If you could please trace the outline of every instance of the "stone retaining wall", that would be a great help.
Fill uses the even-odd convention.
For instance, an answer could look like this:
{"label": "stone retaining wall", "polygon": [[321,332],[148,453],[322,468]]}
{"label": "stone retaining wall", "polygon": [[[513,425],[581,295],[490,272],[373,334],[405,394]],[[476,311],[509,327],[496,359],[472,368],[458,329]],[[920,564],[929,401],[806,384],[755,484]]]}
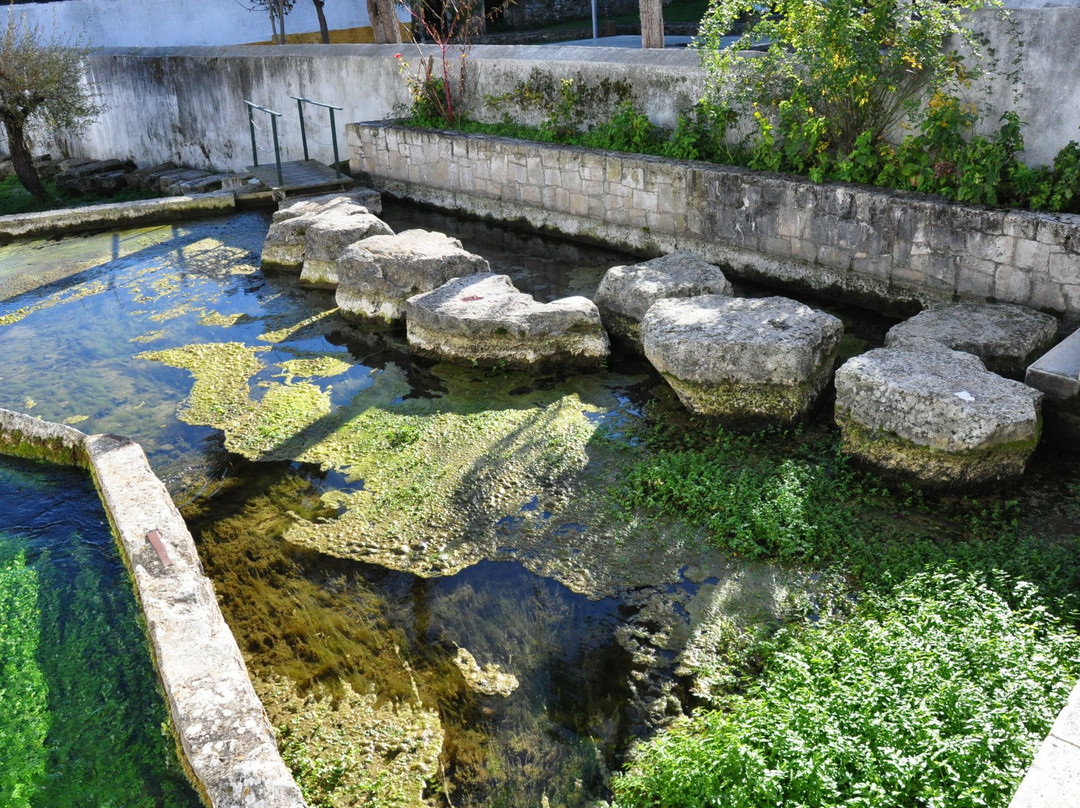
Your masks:
{"label": "stone retaining wall", "polygon": [[[212,808],[256,806],[263,808],[304,808],[306,804],[299,789],[279,755],[271,725],[249,679],[241,653],[219,609],[212,585],[205,575],[192,538],[163,484],[154,474],[140,446],[129,439],[108,435],[89,436],[70,427],[45,422],[27,415],[0,409],[0,452],[83,466],[92,473],[132,578],[146,621],[152,653],[163,687],[184,765],[194,785]],[[166,566],[146,537],[150,531],[157,530],[170,565]]]}
{"label": "stone retaining wall", "polygon": [[348,125],[347,134],[352,172],[381,191],[444,208],[651,254],[688,248],[729,269],[736,277],[831,294],[891,311],[958,299],[1017,303],[1074,319],[1080,317],[1080,216],[1044,214],[966,206],[931,197],[842,184],[816,184],[802,179],[704,163],[614,153],[494,137],[410,129],[383,122]]}

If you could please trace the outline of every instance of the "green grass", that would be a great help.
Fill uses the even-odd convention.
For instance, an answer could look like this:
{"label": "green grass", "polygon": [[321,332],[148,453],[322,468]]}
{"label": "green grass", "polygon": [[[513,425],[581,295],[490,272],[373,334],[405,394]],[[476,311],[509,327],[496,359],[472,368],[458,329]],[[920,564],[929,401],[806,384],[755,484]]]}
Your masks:
{"label": "green grass", "polygon": [[1001,570],[1036,585],[1051,601],[1070,600],[1059,608],[1066,614],[1080,588],[1080,532],[1051,536],[1021,526],[1022,503],[1007,496],[964,497],[926,494],[906,486],[886,485],[878,476],[856,470],[842,453],[835,432],[822,429],[764,431],[753,435],[731,433],[698,424],[688,433],[660,429],[650,440],[651,450],[631,467],[617,496],[630,507],[678,517],[702,528],[715,544],[739,557],[777,559],[839,568],[859,586],[889,585],[926,569],[948,563],[968,571]]}
{"label": "green grass", "polygon": [[152,198],[158,195],[148,189],[130,188],[108,197],[69,194],[60,190],[51,180],[42,181],[52,198],[48,200],[37,200],[25,190],[13,174],[0,180],[0,215],[12,215],[58,209],[78,207],[105,202],[119,202]]}

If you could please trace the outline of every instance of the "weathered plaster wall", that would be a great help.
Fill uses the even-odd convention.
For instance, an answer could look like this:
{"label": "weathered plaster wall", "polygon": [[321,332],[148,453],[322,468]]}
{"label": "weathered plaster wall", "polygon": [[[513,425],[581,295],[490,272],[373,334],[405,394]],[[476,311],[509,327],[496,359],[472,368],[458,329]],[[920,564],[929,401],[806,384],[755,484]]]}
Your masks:
{"label": "weathered plaster wall", "polygon": [[[122,556],[132,574],[137,596],[145,617],[150,644],[185,766],[194,784],[210,808],[258,806],[265,808],[305,808],[306,802],[278,752],[272,727],[251,683],[241,652],[221,613],[212,586],[204,572],[193,539],[163,483],[154,474],[140,445],[128,439],[109,435],[88,436],[72,427],[45,422],[28,415],[0,409],[0,454],[12,454],[85,467],[92,473],[118,540]],[[146,538],[151,529],[158,531],[170,564],[165,565]]]}
{"label": "weathered plaster wall", "polygon": [[[410,101],[395,52],[416,67],[421,54],[435,53],[432,47],[369,45],[291,45],[206,48],[127,48],[102,50],[88,58],[88,75],[101,91],[107,110],[82,138],[40,139],[38,147],[93,158],[130,157],[143,166],[169,159],[200,168],[239,170],[252,162],[244,98],[282,112],[281,139],[285,160],[302,158],[293,94],[343,106],[339,121],[380,120]],[[695,52],[680,49],[648,50],[562,46],[487,46],[475,46],[468,55],[471,113],[497,120],[503,111],[485,106],[483,98],[510,92],[523,81],[556,89],[562,79],[573,79],[578,89],[609,88],[590,98],[590,108],[602,115],[611,101],[624,92],[659,125],[670,125],[702,95],[705,77]],[[1001,86],[986,119],[994,123],[1002,110],[1017,107],[1030,125],[1026,131],[1029,161],[1046,163],[1071,139],[1080,139],[1080,82],[1075,81],[1075,43],[1080,41],[1080,6],[1014,9],[1012,19],[1027,49],[1019,67],[1022,83],[1017,94]],[[1010,26],[980,16],[1004,65],[1011,64]],[[316,145],[316,157],[329,160],[330,147]],[[328,142],[325,130],[316,130],[314,138]],[[260,131],[260,141],[268,146],[269,134]],[[89,0],[66,0],[73,5]]]}
{"label": "weathered plaster wall", "polygon": [[816,184],[794,178],[708,164],[570,148],[493,137],[412,130],[384,123],[349,125],[352,169],[381,190],[450,209],[653,253],[689,248],[727,267],[738,277],[823,291],[889,308],[961,299],[1013,302],[1072,317],[1080,316],[1080,216],[1052,215],[971,207],[922,196],[840,184]]}
{"label": "weathered plaster wall", "polygon": [[[416,68],[421,54],[436,53],[432,46],[340,45],[288,45],[216,48],[105,49],[88,58],[88,76],[100,90],[107,110],[82,136],[38,144],[72,156],[131,158],[143,166],[170,160],[200,168],[240,170],[253,162],[244,98],[283,113],[278,126],[284,160],[302,159],[303,155],[294,95],[344,107],[337,122],[382,119],[411,100],[396,52]],[[694,53],[672,50],[654,52],[607,48],[520,46],[477,46],[468,53],[470,96],[477,114],[484,114],[483,96],[509,92],[525,79],[557,86],[562,77],[574,78],[580,86],[630,88],[633,98],[661,124],[673,124],[680,110],[690,107],[701,92],[704,78]],[[332,151],[327,130],[313,128],[313,157],[329,161]],[[269,121],[260,114],[257,138],[261,147],[270,147]],[[262,151],[258,161],[272,162],[272,151]],[[488,117],[499,118],[500,112],[487,110]],[[326,125],[326,117],[315,117],[316,123]]]}

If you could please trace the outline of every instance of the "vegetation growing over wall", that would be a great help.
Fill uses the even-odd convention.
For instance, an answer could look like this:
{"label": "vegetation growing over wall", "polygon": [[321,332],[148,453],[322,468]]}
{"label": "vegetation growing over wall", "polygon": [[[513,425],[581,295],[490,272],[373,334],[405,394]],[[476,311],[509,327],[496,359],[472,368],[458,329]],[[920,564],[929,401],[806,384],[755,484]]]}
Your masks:
{"label": "vegetation growing over wall", "polygon": [[[972,10],[998,4],[981,0],[922,4],[916,16],[899,0],[844,1],[824,4],[782,0],[765,16],[743,0],[715,0],[702,22],[699,47],[708,76],[706,94],[694,109],[684,112],[673,131],[660,130],[625,96],[608,119],[590,127],[582,122],[597,114],[591,102],[597,91],[567,78],[558,87],[525,82],[513,92],[487,99],[488,107],[504,115],[500,124],[480,124],[460,116],[442,116],[430,105],[415,104],[407,121],[417,126],[444,127],[597,148],[716,162],[808,176],[814,181],[840,180],[937,194],[963,202],[1080,213],[1080,145],[1069,143],[1050,166],[1030,169],[1019,158],[1024,149],[1023,122],[1009,111],[988,130],[976,100],[981,81],[1005,80],[975,34],[963,24]],[[539,127],[520,125],[514,117],[540,108],[547,117]],[[746,27],[741,40],[731,47],[723,40],[738,20]]]}

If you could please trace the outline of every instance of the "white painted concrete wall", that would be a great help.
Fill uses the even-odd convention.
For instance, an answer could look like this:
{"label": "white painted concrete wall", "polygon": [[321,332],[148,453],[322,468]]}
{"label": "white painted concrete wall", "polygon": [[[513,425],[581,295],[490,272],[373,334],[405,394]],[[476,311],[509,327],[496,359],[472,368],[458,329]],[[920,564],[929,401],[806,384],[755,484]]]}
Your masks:
{"label": "white painted concrete wall", "polygon": [[[129,157],[144,165],[170,160],[200,168],[239,169],[252,162],[243,98],[284,112],[282,138],[284,160],[302,158],[294,103],[288,95],[299,95],[345,107],[338,119],[341,123],[382,119],[410,100],[394,54],[399,51],[416,66],[419,54],[414,46],[344,45],[142,48],[104,49],[88,58],[88,76],[97,84],[108,109],[81,139],[39,137],[37,148],[55,153],[96,158]],[[553,84],[570,77],[584,86],[595,86],[605,80],[631,87],[634,102],[656,123],[669,125],[700,96],[706,78],[696,53],[684,50],[652,50],[580,47],[475,46],[468,56],[476,114],[499,115],[483,108],[483,96],[509,92],[519,81],[539,79]],[[1003,88],[984,109],[991,125],[1006,110],[1015,109],[1026,122],[1027,161],[1034,165],[1046,164],[1071,140],[1080,140],[1080,56],[1080,5],[1013,10],[1008,24],[983,15],[977,20],[1007,66],[1016,52],[1010,32],[1015,28],[1024,44],[1019,70],[1019,93]],[[236,6],[236,0],[204,0],[207,6]],[[188,0],[141,0],[151,7]],[[138,3],[134,0],[99,0],[103,3]],[[90,0],[65,0],[76,6]],[[328,161],[327,152],[312,156]]]}
{"label": "white painted concrete wall", "polygon": [[[46,31],[84,33],[89,43],[96,47],[214,46],[270,41],[271,37],[269,18],[264,8],[252,9],[248,0],[57,0],[49,3],[33,3],[15,6],[14,11]],[[361,0],[330,0],[324,10],[331,30],[369,26],[366,3]],[[286,32],[290,34],[320,31],[314,5],[308,0],[297,0],[294,9],[286,18]]]}

